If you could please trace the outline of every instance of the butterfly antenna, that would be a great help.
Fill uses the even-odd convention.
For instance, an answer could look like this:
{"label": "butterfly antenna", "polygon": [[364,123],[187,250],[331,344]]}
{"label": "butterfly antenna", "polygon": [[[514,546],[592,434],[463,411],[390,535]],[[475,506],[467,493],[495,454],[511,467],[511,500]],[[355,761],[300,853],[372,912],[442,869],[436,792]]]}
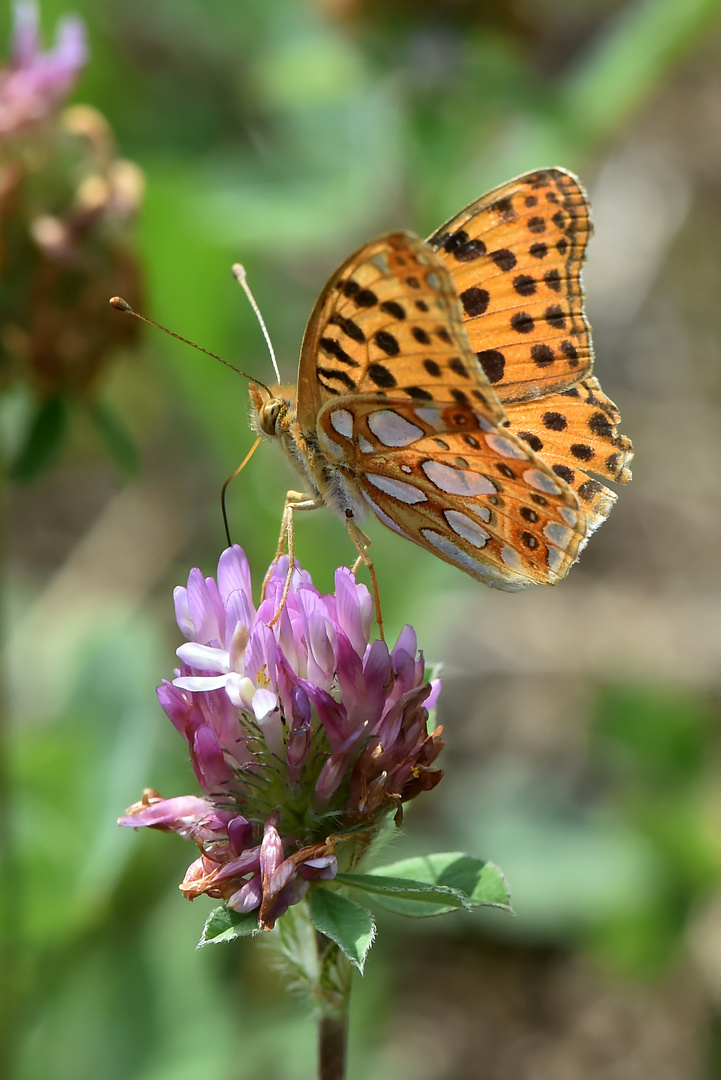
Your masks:
{"label": "butterfly antenna", "polygon": [[259,322],[269,350],[271,360],[278,382],[282,382],[275,354],[267,328],[260,311],[247,282],[246,272],[242,264],[237,263],[232,266],[232,272],[234,276],[244,290]]}
{"label": "butterfly antenna", "polygon": [[223,485],[221,495],[221,506],[224,525],[228,547],[232,546],[226,506],[226,493],[229,485],[239,474],[251,458],[262,440],[259,436],[241,463],[227,479]]}
{"label": "butterfly antenna", "polygon": [[109,301],[110,305],[122,312],[129,314],[154,327],[174,338],[215,359],[250,381],[264,388],[270,395],[270,390],[258,379],[245,372],[218,355],[188,339],[168,329],[150,318],[135,311],[122,297],[114,296]]}

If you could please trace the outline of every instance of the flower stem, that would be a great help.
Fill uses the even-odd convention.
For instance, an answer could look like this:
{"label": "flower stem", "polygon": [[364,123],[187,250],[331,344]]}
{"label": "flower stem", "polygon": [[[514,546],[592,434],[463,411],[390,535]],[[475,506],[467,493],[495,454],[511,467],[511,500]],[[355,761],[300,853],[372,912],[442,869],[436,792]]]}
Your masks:
{"label": "flower stem", "polygon": [[319,1006],[318,1045],[319,1063],[318,1080],[344,1080],[346,1072],[347,1043],[352,969],[350,963],[335,943],[320,933],[316,933],[316,946],[318,955],[319,987],[318,1002]]}
{"label": "flower stem", "polygon": [[319,1055],[319,1069],[318,1074],[319,1080],[343,1080],[346,1074],[346,1060],[348,1021],[348,1013],[340,1019],[332,1017],[321,1016],[319,1020],[319,1041],[318,1045]]}
{"label": "flower stem", "polygon": [[334,942],[313,928],[307,900],[293,906],[280,918],[268,943],[275,946],[282,957],[283,967],[290,980],[312,1006],[318,1019],[318,1080],[344,1080],[346,1073],[347,1039],[352,971],[350,962]]}

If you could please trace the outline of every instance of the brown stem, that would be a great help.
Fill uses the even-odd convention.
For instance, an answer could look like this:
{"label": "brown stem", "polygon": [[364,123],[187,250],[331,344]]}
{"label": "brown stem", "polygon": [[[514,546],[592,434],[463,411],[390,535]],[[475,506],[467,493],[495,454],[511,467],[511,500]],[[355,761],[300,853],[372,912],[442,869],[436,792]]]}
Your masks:
{"label": "brown stem", "polygon": [[317,1003],[319,1007],[318,1048],[319,1054],[318,1080],[344,1080],[346,1073],[347,1047],[352,966],[335,943],[320,933],[316,933],[316,944],[319,971]]}
{"label": "brown stem", "polygon": [[322,1016],[319,1020],[319,1069],[318,1074],[319,1080],[344,1080],[346,1073],[346,1060],[348,1025],[348,1013],[339,1018],[334,1016]]}

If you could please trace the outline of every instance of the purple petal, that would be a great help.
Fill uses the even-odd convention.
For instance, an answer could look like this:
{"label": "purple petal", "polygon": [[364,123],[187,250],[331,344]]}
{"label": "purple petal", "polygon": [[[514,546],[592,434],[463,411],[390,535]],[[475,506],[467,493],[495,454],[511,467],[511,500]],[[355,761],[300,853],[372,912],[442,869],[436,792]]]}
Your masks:
{"label": "purple petal", "polygon": [[294,686],[291,691],[292,707],[292,719],[287,744],[286,758],[291,782],[296,784],[300,777],[301,769],[310,748],[312,731],[311,724],[311,707],[309,699],[302,687]]}
{"label": "purple petal", "polygon": [[192,754],[197,776],[202,788],[210,794],[216,792],[233,779],[233,772],[227,764],[216,735],[209,724],[205,724],[196,731],[192,749]]}
{"label": "purple petal", "polygon": [[331,755],[322,767],[315,788],[316,794],[321,803],[325,802],[337,789],[343,780],[350,761],[355,755],[359,741],[363,733],[360,728],[351,734],[339,751]]}
{"label": "purple petal", "polygon": [[290,858],[284,860],[273,872],[270,876],[266,892],[270,896],[280,892],[287,884],[290,879],[297,873],[296,859]]}
{"label": "purple petal", "polygon": [[283,847],[281,838],[277,829],[278,813],[274,812],[266,821],[264,827],[264,834],[260,851],[260,866],[264,881],[268,881],[283,860]]}
{"label": "purple petal", "polygon": [[227,902],[227,906],[239,914],[245,914],[259,907],[262,899],[263,893],[261,877],[259,873],[253,876],[244,886],[230,897]]}
{"label": "purple petal", "polygon": [[238,877],[242,877],[249,873],[257,873],[260,869],[260,847],[256,846],[245,851],[239,856],[224,864],[214,877],[214,883],[232,879]]}
{"label": "purple petal", "polygon": [[185,832],[198,821],[213,811],[213,805],[205,799],[189,795],[154,801],[145,808],[133,813],[127,813],[118,819],[118,824],[134,828],[148,826],[178,832]]}
{"label": "purple petal", "polygon": [[189,640],[194,640],[196,637],[196,632],[194,624],[190,614],[190,610],[188,600],[188,589],[178,585],[173,592],[176,620],[179,627],[184,636]]}
{"label": "purple petal", "polygon": [[[218,584],[221,597],[226,604],[233,593],[238,592],[244,596],[253,615],[251,574],[247,558],[243,550],[236,544],[222,552],[218,565]],[[252,614],[248,624],[252,620]]]}
{"label": "purple petal", "polygon": [[188,738],[189,721],[192,705],[186,696],[178,689],[169,682],[165,681],[156,689],[157,696],[161,706],[179,732]]}
{"label": "purple petal", "polygon": [[339,568],[335,574],[336,600],[336,618],[338,625],[345,633],[359,656],[363,657],[369,638],[372,615],[372,599],[366,587],[357,583],[351,571],[345,568]]}
{"label": "purple petal", "polygon": [[245,674],[256,683],[260,677],[269,678],[271,667],[275,672],[277,651],[277,647],[273,632],[266,624],[256,622],[251,631],[245,653]]}
{"label": "purple petal", "polygon": [[337,858],[333,855],[329,855],[309,860],[302,864],[299,871],[301,876],[307,880],[332,880],[336,875],[338,871]]}
{"label": "purple petal", "polygon": [[331,751],[335,752],[343,745],[348,736],[349,726],[347,714],[343,705],[335,700],[329,693],[307,681],[303,680],[302,685],[312,704],[325,731]]}
{"label": "purple petal", "polygon": [[195,640],[201,644],[219,646],[224,640],[224,611],[216,583],[210,578],[206,579],[197,567],[190,571],[187,588],[189,612],[195,629]]}
{"label": "purple petal", "polygon": [[430,684],[431,688],[431,692],[425,700],[424,704],[426,709],[430,711],[436,706],[442,687],[442,681],[437,678],[431,680]]}
{"label": "purple petal", "polygon": [[248,820],[241,815],[237,815],[228,823],[227,828],[228,836],[231,850],[235,855],[239,855],[252,844],[253,832],[252,826]]}
{"label": "purple petal", "polygon": [[287,911],[289,907],[300,902],[309,890],[311,884],[295,875],[281,891],[270,899],[267,905],[263,922],[265,928],[271,929],[274,923]]}
{"label": "purple petal", "polygon": [[392,652],[392,657],[395,669],[398,665],[396,658],[397,654],[403,654],[403,659],[408,656],[415,659],[418,650],[416,633],[412,626],[406,624],[401,631]]}
{"label": "purple petal", "polygon": [[364,666],[343,633],[339,633],[337,645],[338,657],[338,681],[342,699],[347,711],[349,729],[376,724],[382,715],[384,703],[391,685],[391,661],[384,641],[377,640],[367,651]]}
{"label": "purple petal", "polygon": [[64,15],[60,21],[56,38],[56,45],[52,55],[57,72],[65,72],[68,78],[74,79],[75,75],[87,62],[87,46],[84,22],[76,15]]}
{"label": "purple petal", "polygon": [[39,16],[37,3],[26,0],[18,0],[14,6],[14,20],[11,51],[13,65],[17,67],[27,67],[31,65],[39,51]]}
{"label": "purple petal", "polygon": [[206,723],[210,724],[218,740],[220,746],[224,749],[226,756],[231,755],[234,760],[241,764],[249,760],[252,756],[248,750],[244,729],[239,719],[238,711],[224,691],[217,691],[197,696],[196,700],[198,710]]}
{"label": "purple petal", "polygon": [[325,606],[320,599],[308,590],[304,590],[299,597],[300,612],[303,623],[308,654],[307,667],[307,679],[326,689],[330,689],[336,668],[336,660],[334,646],[336,636],[333,625],[329,622]]}

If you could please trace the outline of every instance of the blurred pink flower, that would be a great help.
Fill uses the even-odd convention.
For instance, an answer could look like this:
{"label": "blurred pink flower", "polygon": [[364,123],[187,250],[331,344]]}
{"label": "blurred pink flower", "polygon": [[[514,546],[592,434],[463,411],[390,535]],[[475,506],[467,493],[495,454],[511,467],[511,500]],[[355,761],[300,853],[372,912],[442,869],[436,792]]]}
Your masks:
{"label": "blurred pink flower", "polygon": [[260,607],[254,608],[248,562],[236,545],[221,554],[216,581],[192,569],[187,587],[174,590],[177,621],[188,641],[177,650],[183,665],[174,680],[157,688],[161,706],[188,743],[196,777],[207,798],[184,797],[165,800],[150,790],[118,820],[123,826],[146,826],[176,832],[198,843],[201,854],[190,867],[180,888],[190,900],[202,893],[223,898],[237,912],[258,910],[259,926],[268,929],[289,906],[301,899],[314,878],[332,878],[338,870],[355,867],[388,812],[399,812],[403,802],[437,785],[443,774],[431,767],[442,747],[440,728],[428,733],[428,710],[435,703],[441,684],[424,680],[424,665],[412,628],[406,625],[391,652],[383,640],[369,641],[373,601],[347,568],[335,571],[335,594],[321,595],[306,572],[295,569],[287,602],[275,622],[287,571],[286,557],[271,566]]}
{"label": "blurred pink flower", "polygon": [[84,24],[79,17],[71,15],[64,16],[58,25],[55,48],[44,53],[40,51],[38,28],[38,8],[34,0],[18,0],[14,7],[14,23],[10,64],[0,70],[0,140],[18,134],[42,121],[55,113],[72,88],[87,59]]}

